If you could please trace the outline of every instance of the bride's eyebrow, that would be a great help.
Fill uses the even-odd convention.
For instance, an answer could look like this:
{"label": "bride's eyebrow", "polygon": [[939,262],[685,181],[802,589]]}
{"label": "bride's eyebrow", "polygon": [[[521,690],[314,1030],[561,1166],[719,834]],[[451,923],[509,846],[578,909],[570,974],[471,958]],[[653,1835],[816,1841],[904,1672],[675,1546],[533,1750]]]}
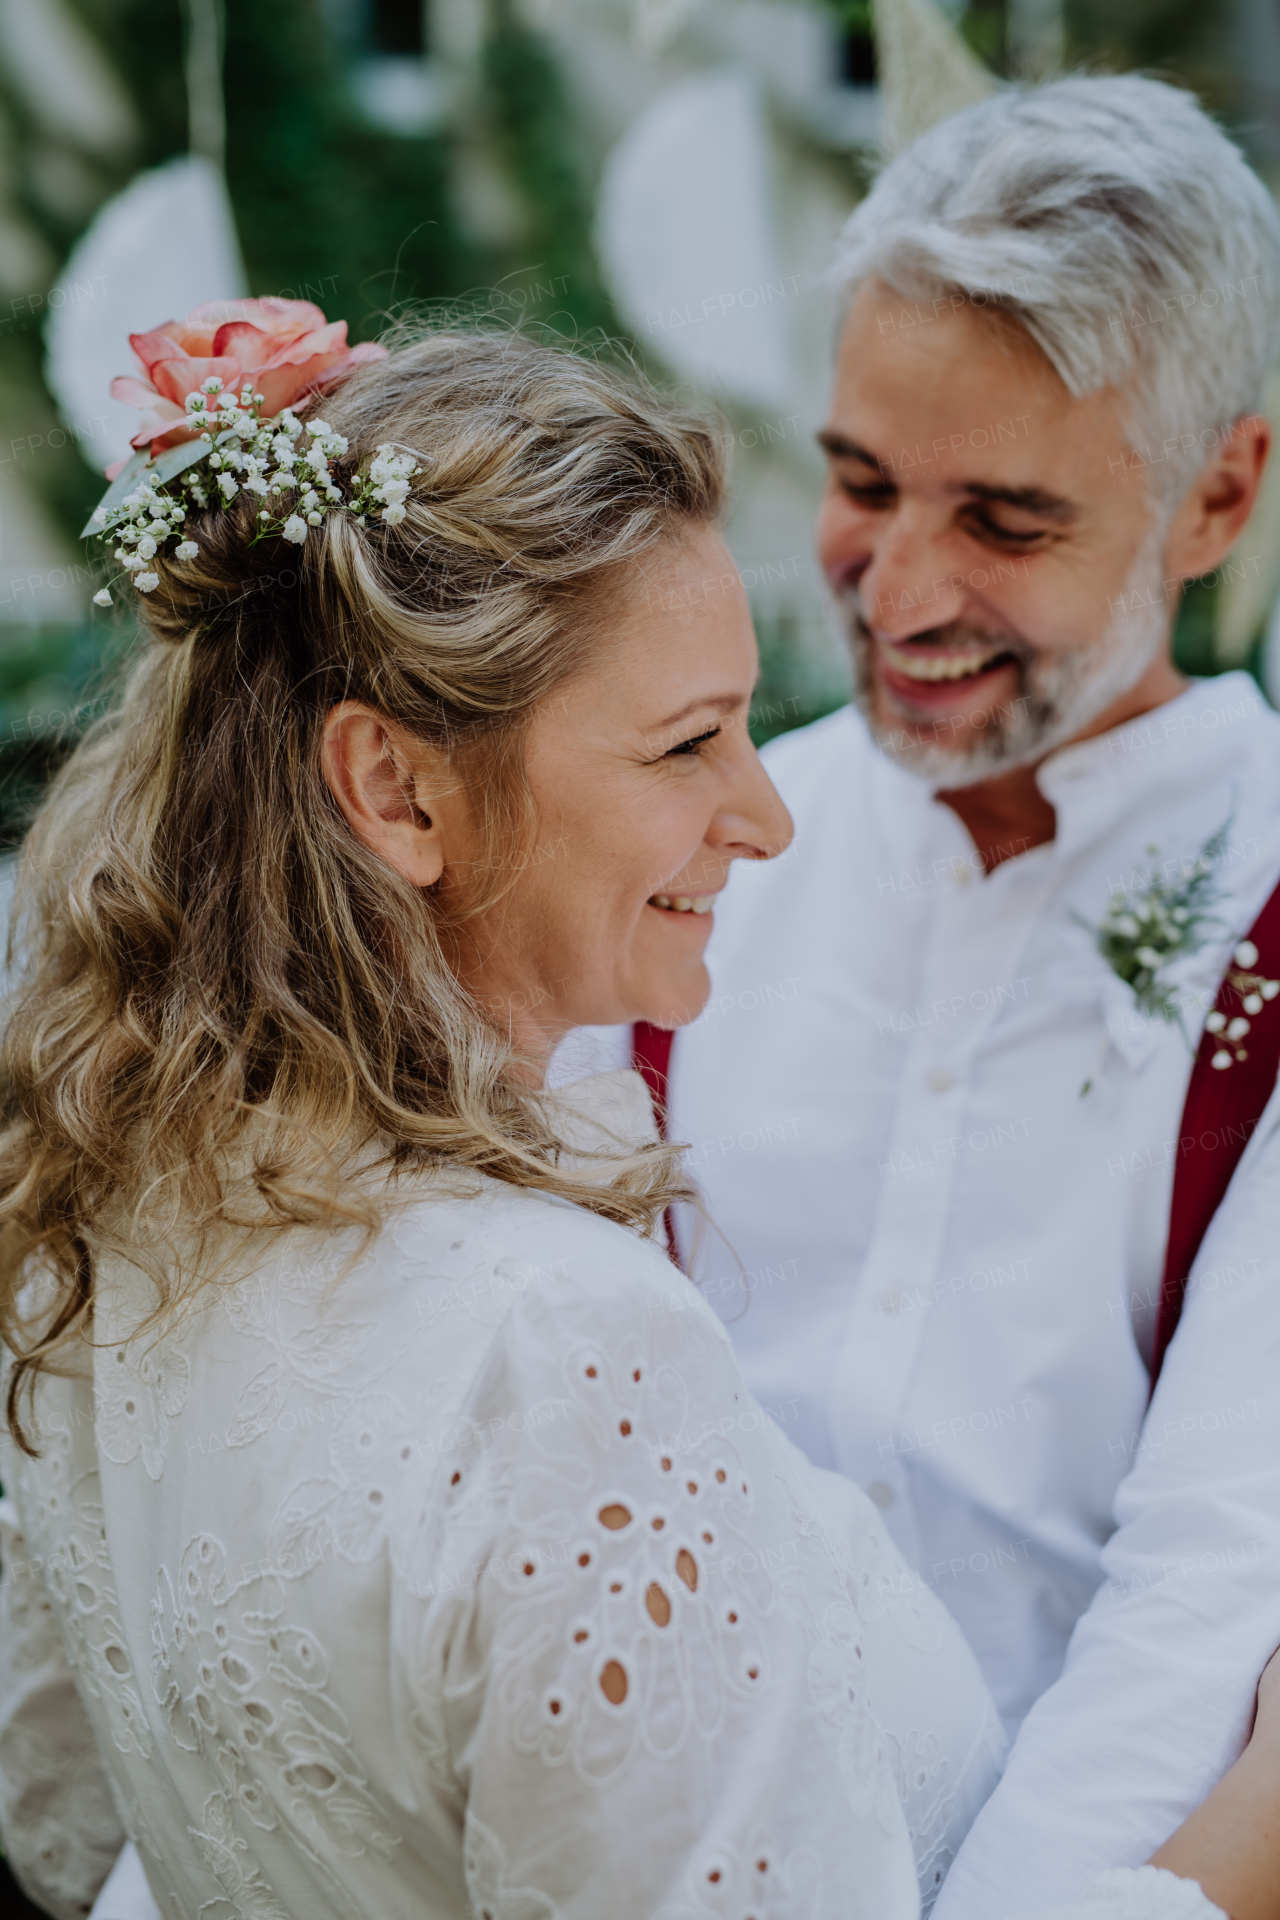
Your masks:
{"label": "bride's eyebrow", "polygon": [[726,714],[740,707],[743,703],[743,695],[735,694],[709,695],[700,697],[687,704],[674,714],[654,724],[654,731],[665,731],[676,727],[690,716],[711,709]]}

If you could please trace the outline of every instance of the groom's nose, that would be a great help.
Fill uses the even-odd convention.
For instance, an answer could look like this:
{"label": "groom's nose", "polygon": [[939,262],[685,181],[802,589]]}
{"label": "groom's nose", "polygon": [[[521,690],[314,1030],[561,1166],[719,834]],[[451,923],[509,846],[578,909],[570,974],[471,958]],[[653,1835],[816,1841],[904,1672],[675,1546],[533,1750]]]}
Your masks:
{"label": "groom's nose", "polygon": [[968,597],[968,577],[955,563],[955,552],[928,508],[905,501],[869,533],[870,558],[857,582],[865,620],[878,633],[890,639],[904,639],[946,625],[962,617]]}

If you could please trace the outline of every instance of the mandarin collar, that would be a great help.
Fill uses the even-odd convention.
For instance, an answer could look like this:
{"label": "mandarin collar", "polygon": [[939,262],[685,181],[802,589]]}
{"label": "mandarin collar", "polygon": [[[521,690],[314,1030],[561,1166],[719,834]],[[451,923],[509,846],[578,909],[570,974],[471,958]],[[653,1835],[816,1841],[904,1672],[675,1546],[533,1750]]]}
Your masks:
{"label": "mandarin collar", "polygon": [[[1036,774],[1041,791],[1057,812],[1057,832],[1052,846],[1062,858],[1111,826],[1121,811],[1134,805],[1138,797],[1167,787],[1175,799],[1240,766],[1243,738],[1251,736],[1267,709],[1256,681],[1245,672],[1236,671],[1191,683],[1185,692],[1123,726],[1051,753]],[[1231,707],[1243,710],[1209,725],[1205,716]],[[1214,820],[1207,830],[1223,823]]]}

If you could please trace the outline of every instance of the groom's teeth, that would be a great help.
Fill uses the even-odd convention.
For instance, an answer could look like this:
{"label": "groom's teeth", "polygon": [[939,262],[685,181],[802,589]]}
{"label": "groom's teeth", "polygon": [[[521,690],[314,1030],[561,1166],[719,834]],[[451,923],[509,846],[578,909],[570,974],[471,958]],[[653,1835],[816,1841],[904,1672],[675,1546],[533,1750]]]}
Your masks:
{"label": "groom's teeth", "polygon": [[930,653],[890,644],[884,647],[884,653],[895,670],[916,681],[933,683],[958,680],[982,672],[1001,657],[1000,648],[969,649],[962,652]]}

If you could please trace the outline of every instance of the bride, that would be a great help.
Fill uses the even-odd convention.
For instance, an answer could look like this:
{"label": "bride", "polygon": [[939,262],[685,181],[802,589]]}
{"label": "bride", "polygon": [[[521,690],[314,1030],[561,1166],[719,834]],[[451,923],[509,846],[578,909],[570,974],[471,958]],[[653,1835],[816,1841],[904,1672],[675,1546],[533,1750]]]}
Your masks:
{"label": "bride", "polygon": [[[127,1834],[165,1920],[422,1920],[749,1920],[916,1920],[999,1773],[1002,1741],[975,1663],[940,1603],[910,1575],[858,1488],[810,1466],[750,1400],[719,1322],[660,1250],[663,1210],[688,1194],[678,1151],[655,1138],[641,1082],[620,1074],[547,1095],[542,1068],[571,1025],[691,1019],[709,990],[701,953],[731,862],[783,854],[791,828],[745,726],[758,665],[744,596],[716,528],[724,489],[716,430],[604,366],[509,336],[440,331],[352,374],[311,424],[207,380],[186,402],[196,461],[164,496],[142,483],[107,519],[150,631],[120,705],[72,757],[30,835],[17,939],[26,967],[4,1043],[8,1105],[0,1172],[9,1427],[0,1750],[0,1816],[14,1869],[52,1915],[84,1915]],[[1093,1891],[1081,1915],[1214,1915],[1260,1920],[1277,1864],[1249,1810],[1280,1786],[1267,1694],[1242,1763],[1158,1860]]]}

